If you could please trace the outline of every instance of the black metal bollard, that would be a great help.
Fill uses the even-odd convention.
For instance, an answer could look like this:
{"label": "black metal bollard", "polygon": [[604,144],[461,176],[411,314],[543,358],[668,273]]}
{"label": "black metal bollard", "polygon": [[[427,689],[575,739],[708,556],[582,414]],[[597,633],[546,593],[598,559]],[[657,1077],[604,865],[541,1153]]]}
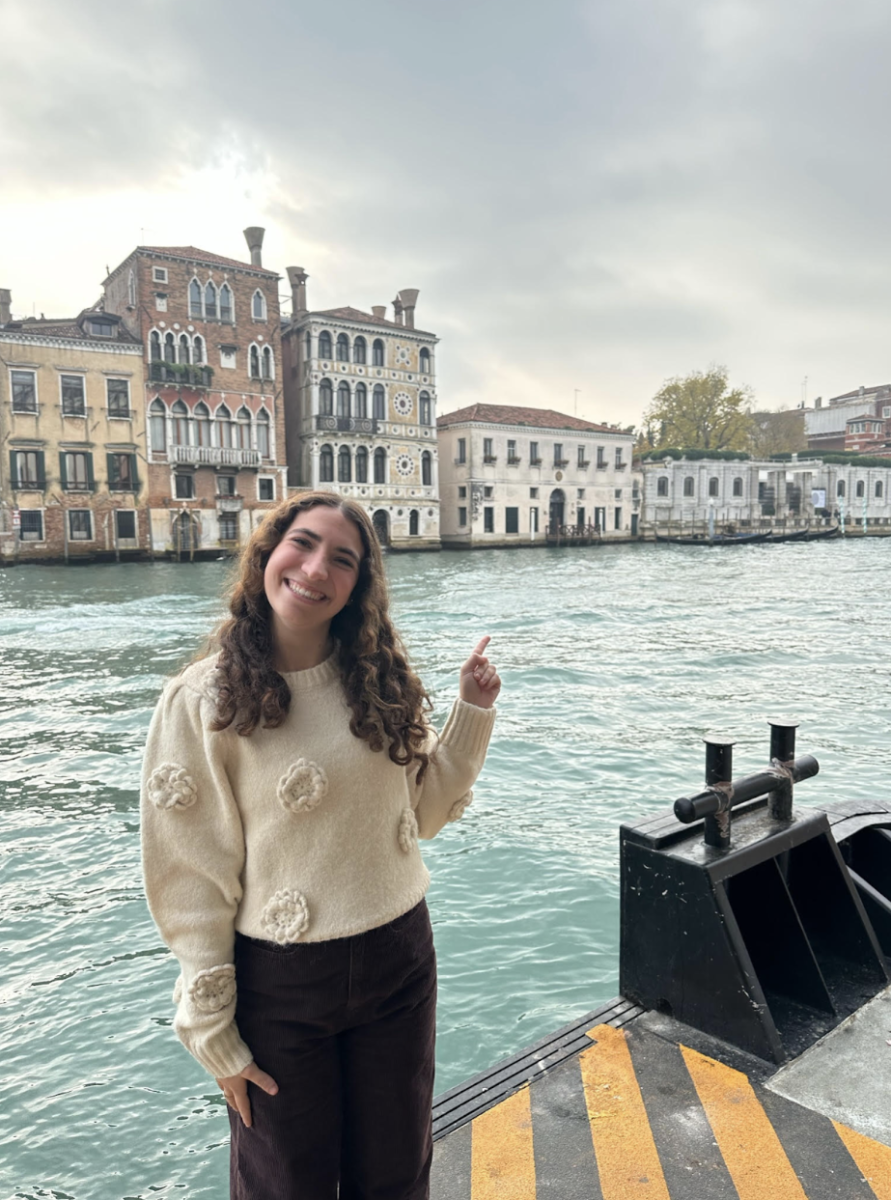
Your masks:
{"label": "black metal bollard", "polygon": [[706,767],[705,782],[707,787],[714,788],[719,798],[719,805],[715,812],[704,816],[704,842],[717,849],[725,850],[729,849],[731,842],[730,786],[732,782],[732,755],[734,742],[726,738],[715,736],[708,736],[704,739],[706,747]]}
{"label": "black metal bollard", "polygon": [[793,813],[793,786],[790,772],[794,762],[797,722],[773,719],[769,722],[771,731],[770,748],[771,766],[786,773],[786,779],[768,794],[768,812],[772,819],[783,821],[791,821]]}

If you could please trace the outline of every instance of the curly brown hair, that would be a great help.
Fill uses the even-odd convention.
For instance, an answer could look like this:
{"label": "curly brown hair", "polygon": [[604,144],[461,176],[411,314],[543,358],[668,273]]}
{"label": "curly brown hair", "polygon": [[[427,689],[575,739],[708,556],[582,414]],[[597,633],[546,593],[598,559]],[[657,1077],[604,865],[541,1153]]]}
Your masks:
{"label": "curly brown hair", "polygon": [[218,732],[233,725],[240,736],[249,736],[262,720],[265,727],[281,726],[290,707],[291,695],[287,682],[274,666],[271,609],[264,587],[264,573],[269,558],[298,514],[321,505],[339,510],[357,528],[364,550],[350,602],[332,619],[331,628],[346,699],[351,711],[350,729],[354,736],[366,741],[374,752],[386,749],[392,762],[404,766],[417,762],[419,781],[426,771],[429,756],[422,748],[429,732],[424,713],[432,707],[424,687],[408,663],[406,652],[389,616],[389,599],[381,549],[366,510],[356,503],[332,492],[308,492],[289,498],[270,511],[251,536],[241,556],[238,575],[229,596],[230,615],[211,637],[207,652],[219,649],[218,670],[220,677],[216,716],[210,727]]}

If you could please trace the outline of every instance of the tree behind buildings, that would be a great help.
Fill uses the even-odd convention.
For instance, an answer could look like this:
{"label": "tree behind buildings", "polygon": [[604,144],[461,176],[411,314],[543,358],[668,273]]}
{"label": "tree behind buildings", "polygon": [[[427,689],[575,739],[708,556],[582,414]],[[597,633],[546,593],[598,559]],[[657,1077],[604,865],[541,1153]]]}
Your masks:
{"label": "tree behind buildings", "polygon": [[765,459],[775,454],[795,452],[807,449],[804,412],[798,409],[753,413],[753,427],[751,445],[752,457]]}
{"label": "tree behind buildings", "polygon": [[704,372],[696,372],[666,381],[657,393],[643,417],[642,450],[674,447],[686,449],[748,451],[751,445],[754,423],[750,409],[751,393],[747,387],[730,389],[727,368],[715,365]]}

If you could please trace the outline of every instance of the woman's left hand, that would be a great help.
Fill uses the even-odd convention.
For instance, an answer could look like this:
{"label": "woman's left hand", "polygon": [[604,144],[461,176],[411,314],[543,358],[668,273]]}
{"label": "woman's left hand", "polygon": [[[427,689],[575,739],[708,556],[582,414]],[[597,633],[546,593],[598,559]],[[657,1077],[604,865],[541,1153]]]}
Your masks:
{"label": "woman's left hand", "polygon": [[479,707],[486,709],[492,708],[500,692],[501,682],[495,667],[484,653],[491,639],[488,635],[483,637],[471,655],[461,668],[459,693],[462,700]]}

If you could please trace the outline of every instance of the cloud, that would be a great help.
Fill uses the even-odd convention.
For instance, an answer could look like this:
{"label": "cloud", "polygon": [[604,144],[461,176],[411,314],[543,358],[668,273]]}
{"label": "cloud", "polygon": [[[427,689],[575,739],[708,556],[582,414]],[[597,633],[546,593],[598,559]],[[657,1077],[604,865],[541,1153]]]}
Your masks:
{"label": "cloud", "polygon": [[752,384],[760,404],[796,403],[803,374],[825,395],[885,376],[883,263],[888,259],[886,134],[890,13],[885,2],[813,0],[805,9],[793,0],[573,0],[429,4],[343,0],[336,8],[275,0],[179,4],[166,0],[136,0],[108,14],[83,0],[6,0],[7,35],[0,50],[0,144],[5,180],[2,227],[25,232],[3,250],[15,295],[50,296],[57,311],[91,300],[105,263],[122,258],[148,226],[150,243],[198,244],[240,256],[243,225],[267,224],[266,263],[307,267],[313,306],[385,303],[403,286],[421,287],[418,323],[439,333],[442,408],[483,399],[567,406],[580,388],[580,410],[600,419],[635,421],[664,378],[726,361],[734,382]]}

